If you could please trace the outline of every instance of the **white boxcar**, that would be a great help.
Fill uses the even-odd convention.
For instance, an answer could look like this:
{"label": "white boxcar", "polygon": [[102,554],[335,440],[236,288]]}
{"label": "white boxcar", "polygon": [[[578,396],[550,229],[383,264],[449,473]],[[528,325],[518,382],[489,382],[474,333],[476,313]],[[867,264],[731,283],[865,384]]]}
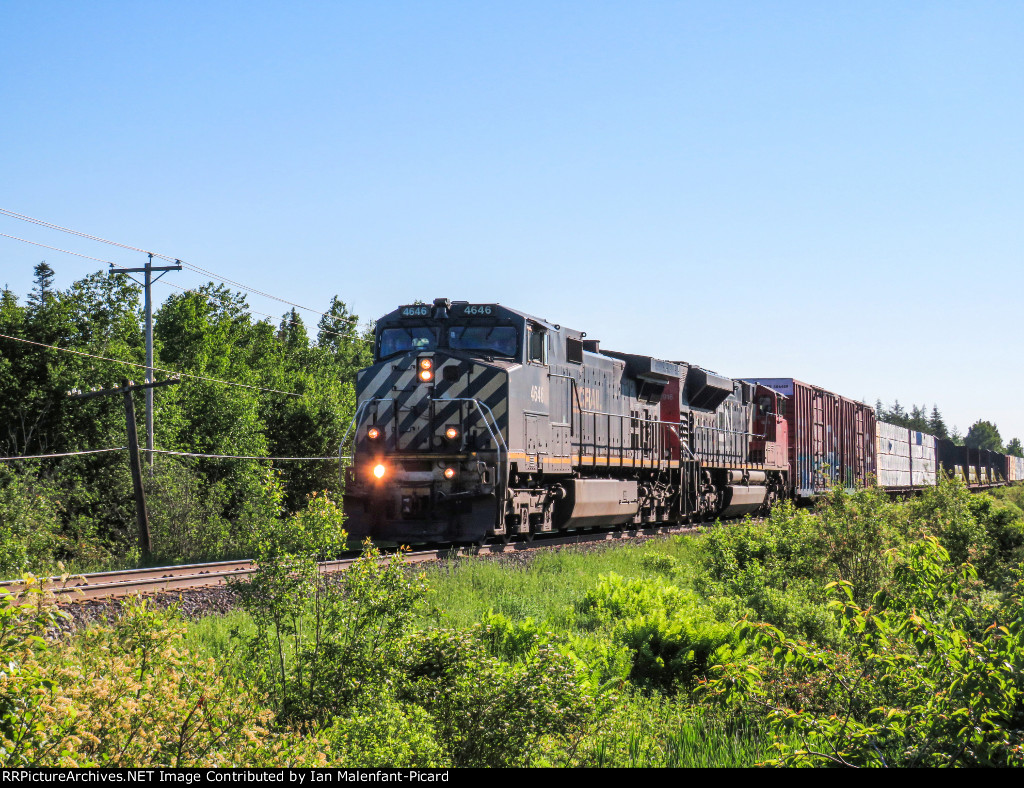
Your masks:
{"label": "white boxcar", "polygon": [[878,484],[883,487],[911,487],[934,486],[937,482],[937,472],[936,444],[934,436],[880,421],[876,424]]}

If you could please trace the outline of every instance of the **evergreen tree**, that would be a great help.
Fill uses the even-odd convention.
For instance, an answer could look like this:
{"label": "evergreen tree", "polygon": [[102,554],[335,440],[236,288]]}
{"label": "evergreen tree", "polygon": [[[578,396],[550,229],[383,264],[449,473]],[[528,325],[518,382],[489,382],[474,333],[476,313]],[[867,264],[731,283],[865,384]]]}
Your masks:
{"label": "evergreen tree", "polygon": [[34,271],[34,287],[28,298],[28,302],[33,308],[38,309],[44,306],[52,294],[52,283],[55,276],[55,272],[44,260],[35,266]]}
{"label": "evergreen tree", "polygon": [[332,352],[342,364],[346,374],[354,381],[356,372],[372,363],[372,345],[373,333],[372,328],[360,333],[358,329],[358,316],[349,312],[345,303],[335,295],[328,309],[318,324],[317,346]]}
{"label": "evergreen tree", "polygon": [[1006,453],[1012,456],[1024,458],[1024,446],[1022,446],[1021,440],[1015,437],[1010,442],[1007,448]]}
{"label": "evergreen tree", "polygon": [[928,422],[925,414],[925,410],[924,406],[919,406],[913,405],[907,426],[916,431],[926,432],[928,429]]}
{"label": "evergreen tree", "polygon": [[948,431],[937,405],[933,404],[931,416],[928,422],[928,431],[933,435],[941,439],[948,439],[949,435]]}
{"label": "evergreen tree", "polygon": [[284,344],[286,352],[290,353],[309,350],[309,338],[304,323],[294,307],[282,317],[277,336],[278,340]]}

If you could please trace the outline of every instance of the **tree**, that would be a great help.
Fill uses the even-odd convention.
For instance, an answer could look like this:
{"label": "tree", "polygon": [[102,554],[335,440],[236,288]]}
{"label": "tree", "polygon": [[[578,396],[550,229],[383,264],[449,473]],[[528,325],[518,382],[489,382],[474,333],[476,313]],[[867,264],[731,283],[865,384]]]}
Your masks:
{"label": "tree", "polygon": [[964,445],[970,448],[985,449],[1003,453],[1003,444],[996,425],[988,421],[978,420],[971,427],[964,439]]}
{"label": "tree", "polygon": [[928,422],[928,431],[933,435],[941,439],[948,439],[949,436],[947,428],[937,406],[933,404],[931,416]]}
{"label": "tree", "polygon": [[318,324],[317,346],[333,353],[341,363],[346,375],[354,382],[356,372],[370,364],[372,360],[372,330],[360,334],[358,330],[358,316],[349,312],[345,303],[335,295],[328,309]]}
{"label": "tree", "polygon": [[286,351],[290,354],[300,351],[309,350],[309,338],[304,323],[294,307],[289,312],[284,314],[278,330],[277,338],[284,346]]}
{"label": "tree", "polygon": [[38,309],[46,305],[47,301],[52,295],[52,283],[55,276],[55,271],[44,261],[42,261],[34,267],[34,280],[35,286],[28,299],[30,305]]}
{"label": "tree", "polygon": [[1024,446],[1022,446],[1021,440],[1015,437],[1009,442],[1006,453],[1012,456],[1024,458]]}

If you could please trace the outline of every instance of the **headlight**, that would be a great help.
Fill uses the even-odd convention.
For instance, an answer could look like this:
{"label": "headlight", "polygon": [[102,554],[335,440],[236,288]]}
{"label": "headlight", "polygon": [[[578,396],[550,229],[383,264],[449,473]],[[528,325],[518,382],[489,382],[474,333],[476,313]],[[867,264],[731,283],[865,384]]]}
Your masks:
{"label": "headlight", "polygon": [[445,433],[445,437],[449,440],[454,440],[459,437],[459,430],[455,427],[451,426],[446,429]]}
{"label": "headlight", "polygon": [[383,478],[387,470],[385,465],[381,464],[376,464],[372,471],[373,475],[378,479]]}
{"label": "headlight", "polygon": [[367,437],[371,440],[376,440],[380,437],[381,433],[379,428],[375,427],[370,427],[367,432]]}
{"label": "headlight", "polygon": [[444,474],[445,478],[450,480],[454,478],[456,474],[456,471],[454,467],[449,467],[444,470]]}

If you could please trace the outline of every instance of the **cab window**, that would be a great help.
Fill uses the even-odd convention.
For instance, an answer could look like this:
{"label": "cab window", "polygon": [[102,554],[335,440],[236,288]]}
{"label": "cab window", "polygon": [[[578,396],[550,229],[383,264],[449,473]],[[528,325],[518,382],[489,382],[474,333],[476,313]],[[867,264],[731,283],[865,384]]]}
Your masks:
{"label": "cab window", "polygon": [[437,332],[436,328],[425,326],[416,326],[387,328],[381,331],[378,359],[383,359],[399,353],[411,351],[431,350],[437,348]]}
{"label": "cab window", "polygon": [[517,349],[517,331],[514,326],[500,325],[487,325],[474,324],[462,326],[451,326],[448,331],[448,346],[452,349],[471,351],[475,351],[512,358],[516,357]]}
{"label": "cab window", "polygon": [[535,326],[531,326],[528,331],[528,361],[546,365],[548,360],[547,343],[548,338],[546,329]]}

